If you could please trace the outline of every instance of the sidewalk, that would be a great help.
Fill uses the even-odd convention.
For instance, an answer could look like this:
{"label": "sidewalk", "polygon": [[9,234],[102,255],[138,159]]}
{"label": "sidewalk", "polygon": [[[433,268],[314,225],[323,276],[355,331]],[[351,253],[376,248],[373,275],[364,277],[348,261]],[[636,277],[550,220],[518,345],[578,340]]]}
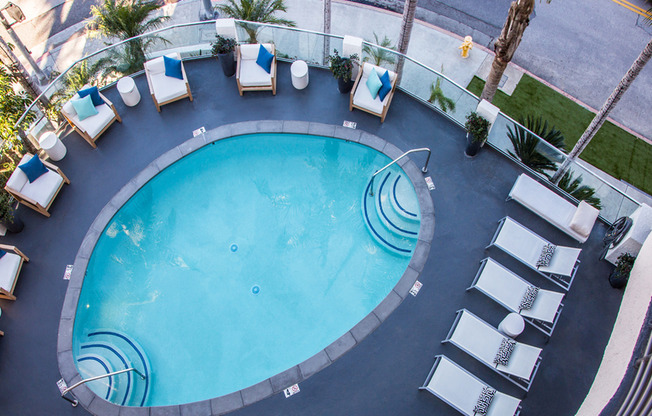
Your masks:
{"label": "sidewalk", "polygon": [[[432,69],[442,73],[464,88],[475,75],[485,79],[489,71],[493,54],[481,45],[476,44],[467,59],[462,59],[458,48],[463,38],[422,21],[416,21],[413,27],[408,53],[407,54]],[[354,35],[370,41],[374,39],[374,33],[381,39],[386,35],[391,38],[400,31],[402,15],[370,6],[339,0],[334,0],[332,4],[332,33],[338,35]],[[51,37],[46,41],[32,48],[33,54],[42,68],[51,68],[59,72],[63,72],[78,59],[104,47],[104,40],[87,36],[85,22],[81,22]],[[323,23],[321,11],[323,7],[322,0],[286,0],[288,12],[285,17],[296,22],[299,28],[317,31],[321,31]],[[171,16],[169,25],[193,22],[198,21],[202,6],[201,0],[184,0],[178,3],[166,4],[159,13]],[[598,176],[638,201],[652,204],[652,198],[623,182],[613,178],[596,168],[587,166]],[[517,65],[510,64],[505,74],[507,80],[500,89],[510,95],[525,71]],[[374,22],[373,26],[359,22]],[[55,3],[60,0],[48,0]]]}

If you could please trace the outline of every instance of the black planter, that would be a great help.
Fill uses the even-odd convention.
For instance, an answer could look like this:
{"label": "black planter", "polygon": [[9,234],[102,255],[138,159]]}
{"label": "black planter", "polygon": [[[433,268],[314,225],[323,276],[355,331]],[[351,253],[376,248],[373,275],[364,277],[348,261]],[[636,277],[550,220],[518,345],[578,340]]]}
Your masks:
{"label": "black planter", "polygon": [[17,216],[16,211],[14,208],[13,214],[13,218],[12,222],[0,221],[0,223],[6,227],[8,231],[14,233],[18,233],[22,231],[24,227],[24,224],[22,220]]}
{"label": "black planter", "polygon": [[354,80],[352,78],[348,81],[344,81],[343,79],[339,78],[337,79],[338,83],[338,88],[339,92],[343,94],[348,93],[350,92],[354,84]]}
{"label": "black planter", "polygon": [[234,52],[231,52],[223,54],[217,54],[220,63],[225,76],[230,77],[234,75],[236,71],[236,65],[234,56]]}
{"label": "black planter", "polygon": [[619,289],[625,287],[627,283],[629,276],[629,274],[621,274],[615,270],[610,274],[609,278],[609,282],[613,288],[617,288]]}
{"label": "black planter", "polygon": [[473,140],[473,136],[468,134],[467,135],[467,145],[465,151],[465,155],[468,157],[474,157],[482,146],[482,142],[477,141]]}

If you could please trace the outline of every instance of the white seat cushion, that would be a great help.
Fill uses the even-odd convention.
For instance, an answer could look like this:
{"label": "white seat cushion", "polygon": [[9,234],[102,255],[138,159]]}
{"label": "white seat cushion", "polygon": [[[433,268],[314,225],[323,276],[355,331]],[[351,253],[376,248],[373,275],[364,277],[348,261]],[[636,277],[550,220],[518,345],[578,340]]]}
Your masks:
{"label": "white seat cushion", "polygon": [[7,252],[0,260],[0,286],[8,292],[12,293],[15,282],[17,278],[17,273],[21,263],[21,257],[13,252]]}
{"label": "white seat cushion", "polygon": [[242,59],[240,63],[240,74],[239,78],[241,86],[272,86],[272,76],[257,64],[255,59],[252,60],[248,59]]}
{"label": "white seat cushion", "polygon": [[[383,68],[367,63],[363,63],[363,73],[355,91],[353,99],[353,105],[364,108],[378,114],[382,114],[384,106],[389,102],[390,96],[389,93],[382,102],[379,97],[373,98],[366,85],[370,72],[375,69],[379,77],[383,75],[387,70]],[[388,71],[390,82],[393,82],[396,76],[395,72]]]}
{"label": "white seat cushion", "polygon": [[180,79],[166,76],[164,72],[160,72],[162,73],[150,74],[151,85],[156,99],[159,103],[165,102],[184,95],[187,94],[186,82]]}
{"label": "white seat cushion", "polygon": [[47,207],[53,199],[64,179],[59,174],[48,169],[48,172],[39,177],[38,179],[31,183],[27,182],[20,191],[21,194],[34,200],[42,206]]}
{"label": "white seat cushion", "polygon": [[579,205],[569,224],[569,228],[581,235],[587,237],[589,236],[591,232],[599,214],[599,210],[584,201],[580,201]]}
{"label": "white seat cushion", "polygon": [[115,115],[111,108],[106,103],[95,107],[98,112],[98,114],[88,117],[81,121],[76,113],[71,117],[69,116],[72,122],[85,132],[92,138],[94,138],[112,121]]}

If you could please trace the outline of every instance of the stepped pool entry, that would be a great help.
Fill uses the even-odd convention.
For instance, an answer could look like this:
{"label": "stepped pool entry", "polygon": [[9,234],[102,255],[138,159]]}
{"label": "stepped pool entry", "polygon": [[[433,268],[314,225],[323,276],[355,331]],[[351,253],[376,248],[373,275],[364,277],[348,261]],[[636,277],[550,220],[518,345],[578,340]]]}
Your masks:
{"label": "stepped pool entry", "polygon": [[144,379],[132,371],[86,384],[97,397],[120,406],[169,406],[205,401],[270,383],[273,388],[258,399],[279,390],[272,380],[280,374],[295,374],[295,382],[311,375],[300,365],[309,363],[347,334],[364,338],[376,326],[359,325],[383,303],[399,304],[382,301],[398,294],[403,299],[423,265],[412,265],[413,254],[420,244],[421,208],[410,176],[396,163],[369,182],[373,173],[393,160],[386,155],[356,141],[309,135],[270,133],[237,136],[213,141],[162,169],[141,187],[116,212],[97,236],[80,289],[72,334],[72,359],[82,380],[131,367],[144,375]]}

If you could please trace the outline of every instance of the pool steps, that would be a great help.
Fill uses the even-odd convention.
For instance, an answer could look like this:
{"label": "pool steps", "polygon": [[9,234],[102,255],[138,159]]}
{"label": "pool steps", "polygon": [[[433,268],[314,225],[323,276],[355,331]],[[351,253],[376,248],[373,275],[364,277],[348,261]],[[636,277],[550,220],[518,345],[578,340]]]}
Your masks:
{"label": "pool steps", "polygon": [[151,385],[151,367],[142,347],[134,340],[119,331],[105,330],[95,330],[86,335],[84,342],[79,345],[80,353],[77,357],[77,368],[84,379],[132,367],[138,370],[146,376],[145,381],[134,372],[123,373],[88,383],[89,388],[106,400],[124,406],[145,406]]}
{"label": "pool steps", "polygon": [[[406,256],[412,253],[416,245],[420,223],[418,203],[408,179],[402,174],[390,171],[373,183],[369,183],[365,191],[362,207],[366,225],[373,238],[383,247],[391,252]],[[375,186],[372,197],[369,192],[371,186]]]}

